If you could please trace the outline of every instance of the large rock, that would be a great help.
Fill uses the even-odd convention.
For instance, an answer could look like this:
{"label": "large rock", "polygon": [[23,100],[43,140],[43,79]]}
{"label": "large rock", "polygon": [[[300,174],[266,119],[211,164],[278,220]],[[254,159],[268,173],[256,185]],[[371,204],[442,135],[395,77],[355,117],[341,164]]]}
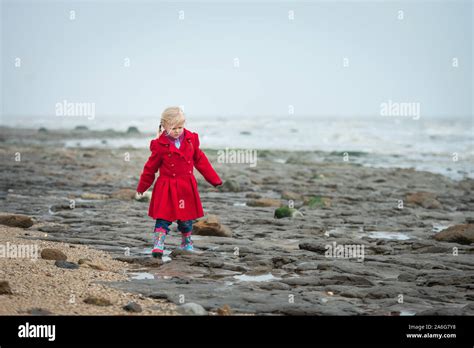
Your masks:
{"label": "large rock", "polygon": [[41,258],[48,260],[60,260],[65,261],[67,260],[67,256],[61,251],[57,249],[53,249],[48,248],[41,250]]}
{"label": "large rock", "polygon": [[428,192],[417,192],[415,193],[407,194],[406,198],[406,202],[409,203],[418,205],[423,207],[427,209],[438,209],[442,208],[441,203],[435,198],[437,198],[436,194]]}
{"label": "large rock", "polygon": [[204,218],[200,220],[193,225],[193,233],[197,235],[210,236],[228,237],[232,237],[232,233],[230,229],[226,226],[221,224],[217,216],[209,214]]}
{"label": "large rock", "polygon": [[0,224],[5,225],[12,227],[28,228],[32,226],[34,223],[32,219],[28,216],[19,214],[1,214],[0,217]]}
{"label": "large rock", "polygon": [[462,224],[458,225],[452,226],[437,233],[434,237],[435,240],[439,241],[452,242],[462,244],[470,244],[474,242],[474,224]]}

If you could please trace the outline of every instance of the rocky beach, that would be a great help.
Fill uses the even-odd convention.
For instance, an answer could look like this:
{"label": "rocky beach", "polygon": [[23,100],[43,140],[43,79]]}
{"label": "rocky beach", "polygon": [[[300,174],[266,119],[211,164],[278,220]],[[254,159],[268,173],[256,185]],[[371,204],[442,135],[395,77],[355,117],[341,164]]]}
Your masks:
{"label": "rocky beach", "polygon": [[[357,159],[368,154],[352,152],[257,150],[257,164],[220,162],[218,149],[203,149],[225,184],[217,188],[211,186],[195,171],[206,216],[195,223],[193,236],[196,253],[177,252],[180,238],[174,222],[167,243],[168,250],[163,260],[151,258],[153,220],[147,216],[149,195],[138,200],[135,190],[142,168],[150,153],[148,147],[106,146],[118,139],[141,138],[149,140],[153,137],[130,128],[127,132],[90,130],[81,126],[73,130],[25,129],[0,127],[1,180],[0,201],[0,241],[4,251],[11,245],[37,245],[38,260],[4,254],[0,259],[0,314],[128,314],[291,315],[474,315],[474,179],[454,180],[439,174],[407,168],[377,168],[361,165]],[[102,146],[83,146],[89,139],[100,139]],[[71,304],[71,293],[76,300]]]}

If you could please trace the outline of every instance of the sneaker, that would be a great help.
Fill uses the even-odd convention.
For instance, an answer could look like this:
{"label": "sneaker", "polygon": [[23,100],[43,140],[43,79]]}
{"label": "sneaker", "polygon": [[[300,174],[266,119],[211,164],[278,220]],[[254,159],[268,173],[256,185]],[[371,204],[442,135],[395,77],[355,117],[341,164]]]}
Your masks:
{"label": "sneaker", "polygon": [[166,230],[160,227],[161,228],[156,228],[154,234],[153,232],[154,245],[152,251],[152,256],[155,257],[160,257],[163,255],[164,249],[164,244],[166,236]]}
{"label": "sneaker", "polygon": [[180,246],[178,249],[186,251],[190,251],[190,252],[194,251],[193,243],[191,237],[191,233],[188,233],[184,234],[183,232],[182,237],[182,242]]}

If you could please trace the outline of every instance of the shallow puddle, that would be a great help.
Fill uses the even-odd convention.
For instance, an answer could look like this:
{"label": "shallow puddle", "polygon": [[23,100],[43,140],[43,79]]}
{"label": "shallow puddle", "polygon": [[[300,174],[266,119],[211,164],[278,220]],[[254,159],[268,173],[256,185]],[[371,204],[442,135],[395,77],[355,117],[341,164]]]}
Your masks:
{"label": "shallow puddle", "polygon": [[454,225],[450,225],[434,223],[432,226],[432,232],[436,232],[436,233],[448,228],[449,227]]}
{"label": "shallow puddle", "polygon": [[246,202],[236,202],[232,205],[235,206],[247,206]]}
{"label": "shallow puddle", "polygon": [[408,240],[413,238],[407,235],[407,234],[396,232],[371,232],[366,235],[370,238],[379,239],[399,240]]}
{"label": "shallow puddle", "polygon": [[131,279],[136,280],[142,280],[151,279],[155,279],[154,275],[150,273],[146,272],[132,272],[129,274],[133,275],[131,277]]}
{"label": "shallow puddle", "polygon": [[244,274],[240,275],[236,275],[232,278],[239,280],[240,281],[259,282],[263,282],[275,280],[279,280],[282,279],[274,276],[270,273],[267,274],[259,275],[246,275]]}

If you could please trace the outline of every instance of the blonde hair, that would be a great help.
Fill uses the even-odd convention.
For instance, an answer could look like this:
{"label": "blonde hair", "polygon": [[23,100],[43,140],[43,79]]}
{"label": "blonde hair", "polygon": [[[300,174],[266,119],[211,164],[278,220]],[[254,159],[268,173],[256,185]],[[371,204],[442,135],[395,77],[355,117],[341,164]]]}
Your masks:
{"label": "blonde hair", "polygon": [[164,130],[167,129],[171,129],[176,125],[181,123],[185,121],[185,115],[183,111],[180,107],[174,106],[173,107],[169,107],[164,110],[161,116],[160,125],[157,133],[157,137],[160,137]]}

